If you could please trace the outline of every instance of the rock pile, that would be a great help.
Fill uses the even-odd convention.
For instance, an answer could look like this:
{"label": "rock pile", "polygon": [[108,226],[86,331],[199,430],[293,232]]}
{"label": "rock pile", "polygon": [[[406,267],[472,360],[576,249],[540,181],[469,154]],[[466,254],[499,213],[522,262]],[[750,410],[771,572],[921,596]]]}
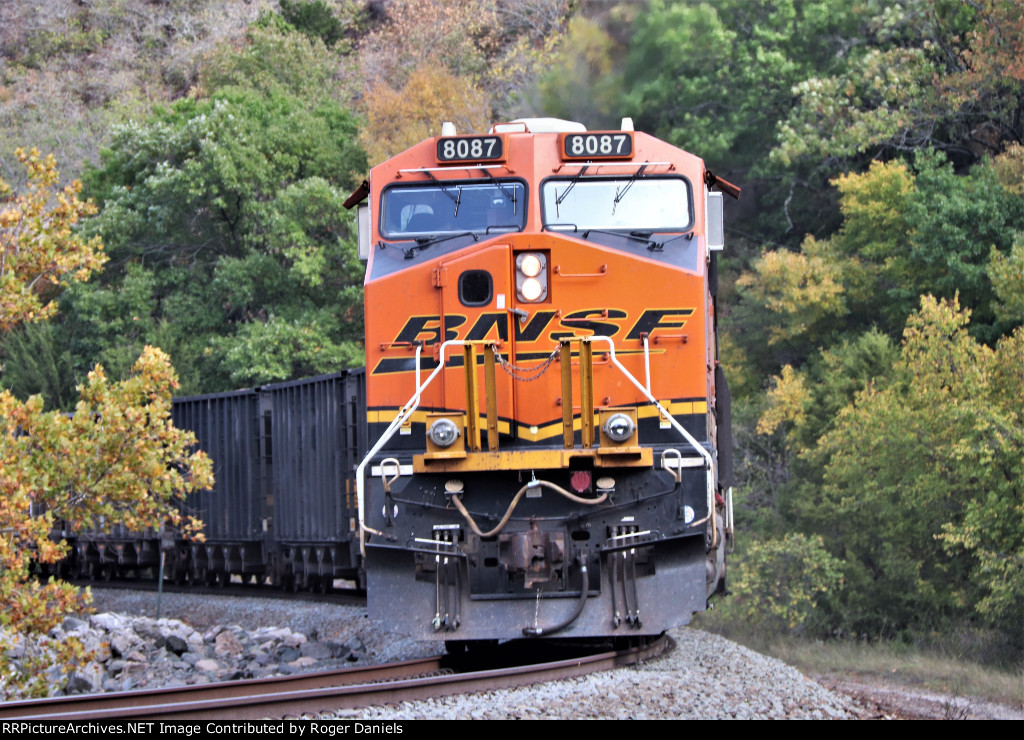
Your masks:
{"label": "rock pile", "polygon": [[73,636],[82,642],[92,659],[71,672],[65,681],[60,681],[60,667],[54,665],[51,686],[55,695],[129,690],[146,687],[177,686],[281,675],[342,667],[365,657],[365,647],[358,639],[351,644],[315,640],[289,629],[264,627],[251,632],[238,626],[215,626],[202,633],[176,619],[154,619],[147,617],[129,617],[113,613],[103,613],[81,618],[70,617],[49,633],[48,640],[61,641]]}

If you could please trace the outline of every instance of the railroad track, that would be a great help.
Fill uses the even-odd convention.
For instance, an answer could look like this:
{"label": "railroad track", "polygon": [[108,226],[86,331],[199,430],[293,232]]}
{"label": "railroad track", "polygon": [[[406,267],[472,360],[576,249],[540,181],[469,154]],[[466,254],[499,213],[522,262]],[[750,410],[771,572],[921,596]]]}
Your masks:
{"label": "railroad track", "polygon": [[0,705],[0,720],[63,720],[138,719],[171,721],[310,718],[346,709],[533,684],[574,677],[628,665],[662,654],[673,645],[670,638],[664,636],[641,646],[527,665],[459,671],[449,656],[277,678],[225,682],[207,685],[13,702]]}

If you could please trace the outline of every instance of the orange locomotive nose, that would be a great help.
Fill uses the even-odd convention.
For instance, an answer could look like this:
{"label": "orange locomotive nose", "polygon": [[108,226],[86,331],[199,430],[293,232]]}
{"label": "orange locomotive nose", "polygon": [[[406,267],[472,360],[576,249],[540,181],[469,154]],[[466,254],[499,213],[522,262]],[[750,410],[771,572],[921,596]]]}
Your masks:
{"label": "orange locomotive nose", "polygon": [[[356,472],[371,610],[417,636],[488,640],[518,632],[605,635],[682,623],[723,582],[725,525],[729,521],[728,470],[722,470],[718,451],[729,421],[718,414],[713,269],[720,229],[720,201],[701,159],[624,125],[620,131],[587,131],[582,125],[551,119],[534,119],[496,125],[489,133],[458,136],[451,128],[374,168],[360,197],[369,196],[360,217],[360,249],[366,260],[367,418],[371,448]],[[548,626],[536,625],[538,600],[551,601]],[[671,573],[681,585],[662,597]],[[645,603],[655,614],[640,620]]]}

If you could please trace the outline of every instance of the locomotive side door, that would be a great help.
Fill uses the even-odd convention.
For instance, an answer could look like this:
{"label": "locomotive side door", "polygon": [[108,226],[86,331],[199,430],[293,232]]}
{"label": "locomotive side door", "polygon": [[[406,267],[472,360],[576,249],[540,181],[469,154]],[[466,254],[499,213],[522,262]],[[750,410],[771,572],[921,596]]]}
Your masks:
{"label": "locomotive side door", "polygon": [[[441,291],[442,324],[446,340],[457,338],[479,342],[495,342],[497,351],[507,358],[511,356],[510,335],[510,287],[509,245],[497,244],[441,262],[435,274],[435,284]],[[466,385],[463,356],[459,347],[449,350],[447,364],[442,377],[443,406],[447,410],[466,410]],[[506,435],[510,433],[510,422],[513,417],[512,380],[508,374],[496,367],[494,391],[496,396],[499,434]],[[478,407],[475,411],[485,432],[487,393],[483,347],[478,345],[476,374]]]}

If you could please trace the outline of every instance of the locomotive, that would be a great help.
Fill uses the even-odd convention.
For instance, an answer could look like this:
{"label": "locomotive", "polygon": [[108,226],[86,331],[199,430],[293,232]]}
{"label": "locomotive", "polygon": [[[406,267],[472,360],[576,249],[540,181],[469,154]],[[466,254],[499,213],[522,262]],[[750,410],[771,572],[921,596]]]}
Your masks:
{"label": "locomotive", "polygon": [[623,638],[654,634],[689,621],[725,583],[725,557],[732,538],[731,437],[728,388],[717,358],[717,253],[724,247],[723,193],[738,197],[739,189],[711,173],[701,159],[622,122],[620,130],[590,131],[580,124],[554,119],[524,119],[493,126],[487,134],[459,134],[453,126],[376,166],[345,206],[358,208],[360,258],[365,260],[367,450],[355,472],[360,550],[364,560],[370,615],[415,638],[455,643],[516,637]]}

